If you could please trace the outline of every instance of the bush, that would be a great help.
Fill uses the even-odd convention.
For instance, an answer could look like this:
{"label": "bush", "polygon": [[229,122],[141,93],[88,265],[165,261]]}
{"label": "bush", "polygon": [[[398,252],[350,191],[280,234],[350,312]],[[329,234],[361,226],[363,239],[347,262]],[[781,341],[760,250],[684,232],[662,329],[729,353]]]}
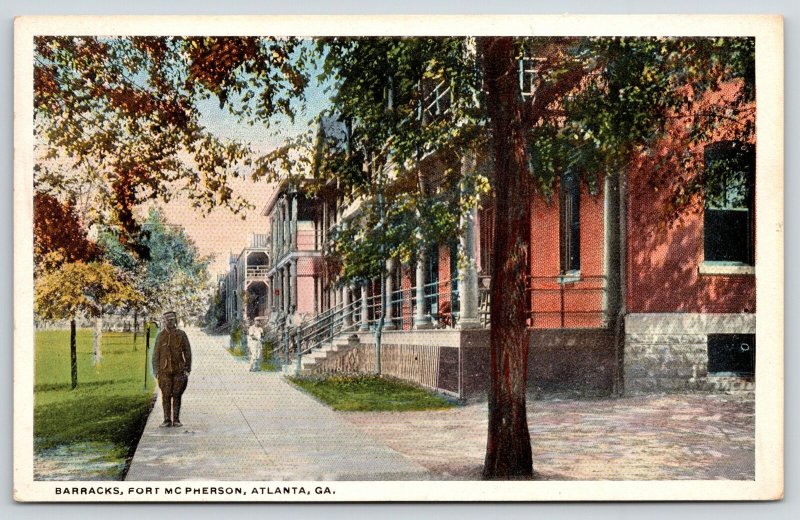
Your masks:
{"label": "bush", "polygon": [[241,323],[237,320],[233,322],[230,334],[230,341],[232,348],[241,344],[242,335],[243,333]]}

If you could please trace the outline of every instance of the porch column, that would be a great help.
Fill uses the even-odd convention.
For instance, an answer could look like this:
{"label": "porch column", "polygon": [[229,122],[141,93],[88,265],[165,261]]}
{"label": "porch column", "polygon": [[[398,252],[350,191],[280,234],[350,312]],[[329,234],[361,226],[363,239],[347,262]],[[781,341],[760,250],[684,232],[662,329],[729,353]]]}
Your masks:
{"label": "porch column", "polygon": [[315,316],[320,314],[320,300],[319,289],[320,281],[318,276],[314,275],[313,279],[314,293],[314,312]]}
{"label": "porch column", "polygon": [[297,193],[291,193],[291,209],[289,239],[289,245],[291,251],[297,249],[297,233],[298,211],[298,198]]}
{"label": "porch column", "polygon": [[393,287],[393,280],[392,275],[395,265],[394,259],[389,258],[386,262],[387,277],[385,281],[386,293],[386,300],[385,304],[386,312],[386,316],[384,322],[384,330],[394,330],[396,327],[393,321],[392,299]]}
{"label": "porch column", "polygon": [[329,225],[328,220],[328,201],[324,201],[322,205],[322,213],[321,236],[321,249],[325,248],[327,245],[328,229]]}
{"label": "porch column", "polygon": [[369,327],[368,300],[368,283],[362,284],[361,299],[361,321],[360,325],[359,330],[364,331],[368,331]]}
{"label": "porch column", "polygon": [[270,257],[274,263],[277,258],[275,248],[275,244],[277,231],[276,227],[275,218],[274,214],[270,216],[270,239],[269,243],[270,253]]}
{"label": "porch column", "polygon": [[281,196],[281,197],[278,203],[278,223],[277,221],[279,233],[278,242],[278,256],[282,256],[285,249],[284,245],[285,237],[285,203],[284,205],[285,196]]}
{"label": "porch column", "polygon": [[425,297],[425,265],[426,255],[424,251],[420,250],[418,254],[416,269],[416,301],[414,323],[415,329],[428,329],[433,327],[427,311],[427,303]]}
{"label": "porch column", "polygon": [[285,196],[282,201],[282,209],[281,213],[282,217],[282,252],[284,253],[289,250],[289,239],[290,235],[289,228],[289,213],[288,202]]}
{"label": "porch column", "polygon": [[347,285],[345,285],[342,290],[342,302],[344,311],[343,320],[343,329],[349,329],[352,325],[352,310],[350,307],[351,300],[350,296],[350,287]]}
{"label": "porch column", "polygon": [[268,314],[271,314],[273,309],[273,289],[274,285],[273,276],[269,276],[267,283],[267,291],[266,300],[267,310]]}
{"label": "porch column", "polygon": [[282,305],[284,313],[288,315],[289,309],[289,278],[287,270],[289,266],[284,266],[281,270],[281,274],[283,283],[282,296]]}
{"label": "porch column", "polygon": [[290,308],[293,308],[296,313],[297,309],[297,259],[291,259],[289,266],[289,280],[290,288],[289,292],[290,298]]}
{"label": "porch column", "polygon": [[[458,263],[459,313],[458,327],[462,329],[477,328],[481,325],[478,314],[479,301],[475,231],[477,216],[477,207],[472,207],[461,218],[461,226],[464,231],[459,240],[460,251],[463,256]],[[475,153],[467,153],[462,160],[462,177],[475,169]]]}

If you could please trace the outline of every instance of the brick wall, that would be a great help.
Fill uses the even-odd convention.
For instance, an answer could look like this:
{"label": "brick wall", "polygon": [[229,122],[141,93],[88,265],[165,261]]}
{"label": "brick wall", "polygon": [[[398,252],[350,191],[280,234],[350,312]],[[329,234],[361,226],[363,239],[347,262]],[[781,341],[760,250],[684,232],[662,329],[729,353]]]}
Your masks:
{"label": "brick wall", "polygon": [[[753,275],[730,275],[700,273],[704,258],[703,198],[701,193],[695,194],[682,206],[671,211],[685,186],[701,181],[704,145],[692,144],[685,123],[675,118],[667,136],[653,154],[643,154],[632,161],[627,174],[627,310],[632,313],[659,313],[672,312],[695,313],[755,313],[755,279]],[[737,86],[730,84],[730,89],[697,103],[698,111],[722,97],[735,95]],[[713,141],[729,139],[729,130],[723,125],[718,128]],[[688,169],[682,161],[693,167]]]}
{"label": "brick wall", "polygon": [[[560,243],[560,204],[557,190],[549,200],[540,194],[534,195],[531,224],[531,271],[533,292],[531,298],[531,306],[533,313],[533,327],[537,329],[602,327],[603,321],[602,309],[603,293],[603,262],[604,222],[603,193],[591,194],[586,185],[582,183],[580,198],[580,279],[572,283],[560,284],[557,277],[561,274]],[[562,300],[564,310],[562,319]]]}
{"label": "brick wall", "polygon": [[[406,332],[385,332],[382,343],[382,373],[464,399],[485,399],[489,384],[489,329],[465,330],[437,330]],[[604,330],[543,330],[532,332],[529,353],[528,389],[535,395],[602,396],[612,392],[615,365],[613,335]],[[367,333],[359,333],[359,344],[349,347],[341,346],[339,350],[315,367],[314,372],[350,372],[371,373],[375,371],[375,350],[373,337]]]}

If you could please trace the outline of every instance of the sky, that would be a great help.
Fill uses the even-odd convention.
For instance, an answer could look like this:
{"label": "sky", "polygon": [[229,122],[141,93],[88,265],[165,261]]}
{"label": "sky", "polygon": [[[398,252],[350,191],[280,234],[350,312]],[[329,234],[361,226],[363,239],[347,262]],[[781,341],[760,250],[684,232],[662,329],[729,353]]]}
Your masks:
{"label": "sky", "polygon": [[[235,215],[227,209],[217,208],[206,217],[192,209],[187,199],[179,197],[166,204],[160,204],[170,222],[184,227],[203,255],[214,256],[209,270],[212,276],[227,273],[229,253],[238,255],[249,244],[253,233],[269,233],[268,219],[261,214],[275,186],[264,181],[256,182],[249,179],[233,179],[232,184],[237,194],[249,201],[255,207],[243,215]],[[220,109],[218,100],[213,97],[202,102],[199,106],[201,123],[219,137],[250,143],[255,158],[279,147],[285,139],[309,131],[310,123],[321,111],[329,106],[329,94],[325,93],[327,86],[312,80],[306,90],[306,101],[304,106],[296,106],[298,113],[293,122],[284,116],[277,117],[268,128],[264,125],[251,125],[239,121],[224,109]],[[310,76],[314,78],[319,74],[319,67],[310,69]]]}
{"label": "sky", "polygon": [[231,183],[240,195],[253,205],[253,209],[242,215],[237,215],[227,209],[218,207],[205,216],[193,209],[185,198],[175,198],[167,204],[160,204],[168,221],[173,224],[183,226],[190,238],[194,241],[202,255],[213,257],[209,269],[210,274],[214,277],[227,272],[229,254],[238,254],[249,244],[253,233],[269,233],[268,219],[260,214],[275,186],[266,182],[257,182],[237,179]]}

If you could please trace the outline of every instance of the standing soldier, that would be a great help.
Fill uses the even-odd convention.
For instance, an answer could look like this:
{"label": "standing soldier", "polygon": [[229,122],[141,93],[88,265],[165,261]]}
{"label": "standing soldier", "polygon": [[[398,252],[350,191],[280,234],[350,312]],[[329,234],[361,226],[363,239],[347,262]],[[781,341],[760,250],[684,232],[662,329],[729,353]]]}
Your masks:
{"label": "standing soldier", "polygon": [[191,351],[189,341],[184,331],[177,329],[177,317],[175,312],[170,311],[163,314],[163,323],[164,329],[157,335],[152,361],[154,374],[157,379],[162,396],[164,420],[160,427],[181,427],[180,418],[181,397],[188,383],[188,376],[191,369]]}

